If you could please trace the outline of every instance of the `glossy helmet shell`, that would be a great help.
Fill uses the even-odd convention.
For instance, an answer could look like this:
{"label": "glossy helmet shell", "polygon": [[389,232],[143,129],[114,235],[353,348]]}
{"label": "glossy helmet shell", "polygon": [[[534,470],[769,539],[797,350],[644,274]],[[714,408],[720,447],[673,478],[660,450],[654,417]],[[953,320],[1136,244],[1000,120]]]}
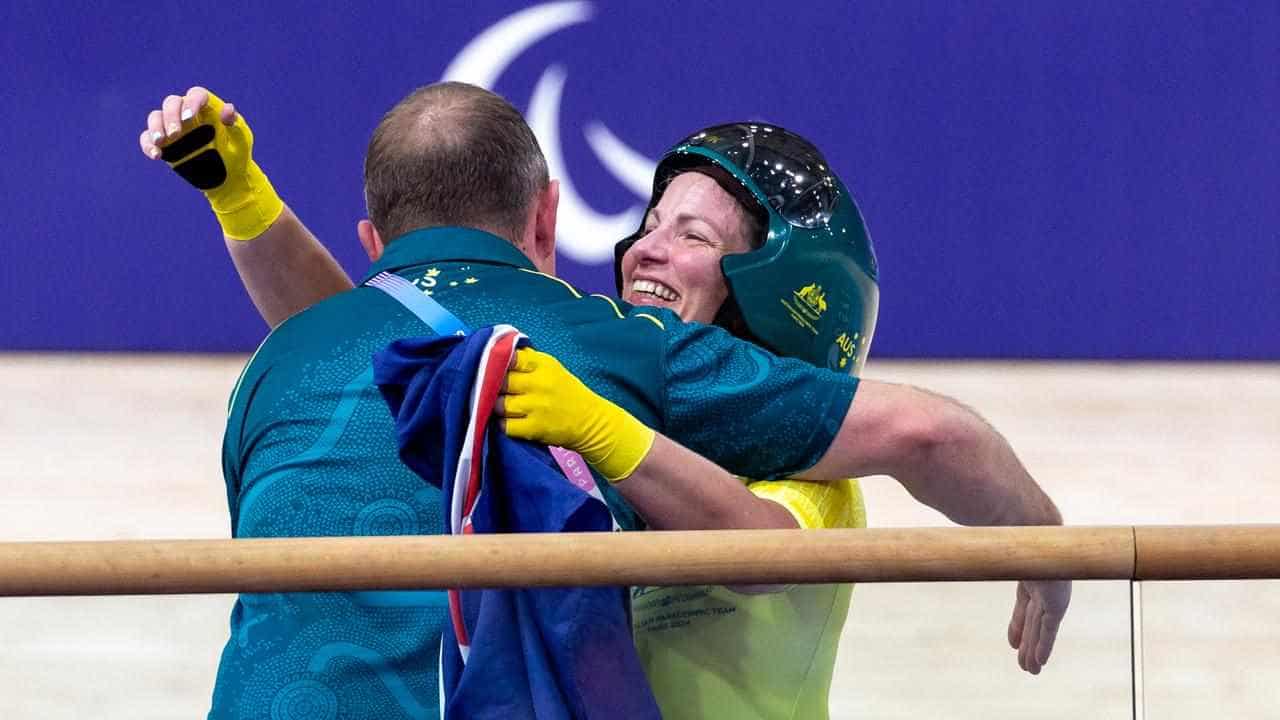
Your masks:
{"label": "glossy helmet shell", "polygon": [[[765,220],[765,237],[756,250],[722,257],[721,266],[731,296],[725,303],[736,307],[751,337],[777,353],[854,375],[861,373],[873,335],[878,312],[878,268],[871,240],[860,212],[850,193],[810,142],[780,127],[761,123],[734,123],[705,129],[681,141],[664,155],[657,167],[649,210],[658,202],[668,183],[678,174],[707,167],[721,167],[731,180],[716,179],[750,211]],[[615,246],[615,280],[622,293],[621,258],[641,234],[644,227]]]}

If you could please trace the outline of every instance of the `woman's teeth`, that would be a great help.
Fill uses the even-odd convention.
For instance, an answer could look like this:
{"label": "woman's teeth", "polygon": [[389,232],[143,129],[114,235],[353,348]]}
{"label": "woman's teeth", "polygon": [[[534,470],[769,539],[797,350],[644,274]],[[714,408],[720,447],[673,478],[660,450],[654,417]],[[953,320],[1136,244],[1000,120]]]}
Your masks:
{"label": "woman's teeth", "polygon": [[657,282],[648,280],[638,280],[633,281],[632,292],[649,294],[665,301],[674,301],[679,298],[679,294],[669,287]]}

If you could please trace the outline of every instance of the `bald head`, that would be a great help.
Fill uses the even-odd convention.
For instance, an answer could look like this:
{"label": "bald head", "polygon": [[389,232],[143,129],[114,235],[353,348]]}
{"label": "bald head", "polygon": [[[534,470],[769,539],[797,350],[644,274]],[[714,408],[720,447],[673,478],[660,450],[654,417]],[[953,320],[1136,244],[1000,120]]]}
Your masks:
{"label": "bald head", "polygon": [[388,241],[410,231],[425,227],[456,225],[487,230],[518,244],[528,222],[531,207],[539,191],[549,184],[545,160],[534,135],[518,111],[498,95],[467,83],[446,82],[422,87],[411,93],[384,116],[374,132],[367,151],[364,170],[366,201],[371,222]]}

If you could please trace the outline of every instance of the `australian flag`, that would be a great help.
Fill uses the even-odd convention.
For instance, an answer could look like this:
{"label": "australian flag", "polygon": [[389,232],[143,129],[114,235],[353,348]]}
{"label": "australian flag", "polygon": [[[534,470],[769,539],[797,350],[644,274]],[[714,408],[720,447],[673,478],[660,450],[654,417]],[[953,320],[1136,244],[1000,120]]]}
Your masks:
{"label": "australian flag", "polygon": [[[374,356],[375,379],[395,418],[401,459],[425,480],[441,488],[446,532],[457,534],[511,532],[610,531],[615,525],[599,495],[567,480],[546,448],[510,439],[489,419],[516,349],[528,340],[513,327],[501,325],[458,336],[403,339]],[[449,590],[451,620],[443,632],[440,672],[443,716],[450,719],[552,720],[586,718],[661,718],[632,641],[624,588]]]}

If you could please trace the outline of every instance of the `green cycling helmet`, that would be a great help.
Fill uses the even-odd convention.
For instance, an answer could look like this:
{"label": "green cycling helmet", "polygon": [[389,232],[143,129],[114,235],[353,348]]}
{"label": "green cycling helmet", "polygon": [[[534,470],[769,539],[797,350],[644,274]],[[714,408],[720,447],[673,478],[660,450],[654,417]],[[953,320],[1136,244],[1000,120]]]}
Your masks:
{"label": "green cycling helmet", "polygon": [[[715,167],[725,172],[710,175],[763,223],[765,237],[753,239],[751,252],[723,256],[720,264],[730,293],[715,322],[782,355],[794,357],[837,371],[860,375],[871,343],[878,312],[878,267],[873,247],[860,212],[851,195],[814,146],[805,139],[778,126],[761,123],[735,123],[710,127],[685,138],[664,155],[657,166],[649,211],[657,204],[670,181],[681,173]],[[643,223],[637,232],[615,245],[615,281],[622,294],[622,258],[643,232]]]}

